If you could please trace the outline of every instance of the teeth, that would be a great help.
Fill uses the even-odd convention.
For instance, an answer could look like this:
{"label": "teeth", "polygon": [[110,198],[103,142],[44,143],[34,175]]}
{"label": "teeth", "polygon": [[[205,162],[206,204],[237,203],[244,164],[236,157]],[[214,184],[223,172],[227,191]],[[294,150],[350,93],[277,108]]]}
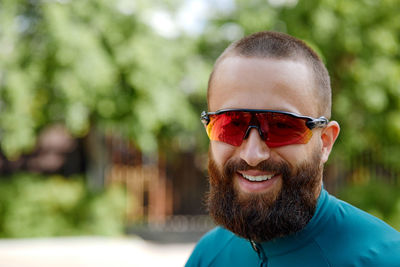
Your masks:
{"label": "teeth", "polygon": [[244,178],[248,179],[247,180],[259,182],[261,181],[265,181],[270,179],[275,175],[268,175],[256,176],[252,176],[244,174],[242,174]]}

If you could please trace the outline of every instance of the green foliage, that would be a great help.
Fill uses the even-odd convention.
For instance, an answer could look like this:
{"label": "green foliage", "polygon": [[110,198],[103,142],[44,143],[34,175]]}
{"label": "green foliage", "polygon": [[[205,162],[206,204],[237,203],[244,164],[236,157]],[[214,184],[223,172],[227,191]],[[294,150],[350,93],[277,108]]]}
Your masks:
{"label": "green foliage", "polygon": [[[0,2],[0,138],[1,150],[11,159],[18,157],[21,153],[30,151],[35,145],[37,133],[46,125],[57,122],[63,122],[75,136],[85,136],[91,127],[95,126],[106,131],[112,131],[131,139],[145,152],[155,152],[163,141],[173,139],[182,132],[193,133],[200,129],[198,112],[194,110],[191,99],[206,82],[199,85],[198,78],[205,79],[204,65],[194,53],[193,41],[183,37],[167,38],[158,35],[148,24],[153,6],[146,1],[108,1],[100,0],[78,1],[14,1],[6,0]],[[175,8],[178,2],[172,1],[163,6],[167,10]]]}
{"label": "green foliage", "polygon": [[371,182],[362,184],[354,184],[343,189],[338,195],[340,198],[384,220],[396,229],[400,230],[400,197],[399,193],[400,187],[391,185],[386,182],[379,180],[375,180]]}
{"label": "green foliage", "polygon": [[124,189],[117,187],[110,187],[105,192],[89,193],[82,179],[77,177],[67,179],[59,176],[45,177],[29,174],[18,174],[0,183],[0,237],[26,237],[49,236],[80,235],[116,235],[123,234],[124,228],[124,218],[126,201]]}

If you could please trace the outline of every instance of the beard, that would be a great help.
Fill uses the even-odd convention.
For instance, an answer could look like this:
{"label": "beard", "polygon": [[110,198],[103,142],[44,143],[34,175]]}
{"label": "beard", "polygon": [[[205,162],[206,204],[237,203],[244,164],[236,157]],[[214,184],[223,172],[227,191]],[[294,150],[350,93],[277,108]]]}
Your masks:
{"label": "beard", "polygon": [[[221,172],[210,152],[208,167],[210,178],[210,189],[207,195],[207,203],[209,212],[215,223],[244,238],[258,242],[268,241],[295,233],[303,229],[311,219],[314,214],[316,207],[318,191],[322,174],[321,153],[314,152],[311,160],[304,162],[296,167],[291,169],[288,163],[268,160],[261,162],[255,167],[251,167],[243,160],[228,160]],[[234,177],[238,171],[243,171],[250,169],[255,169],[267,172],[281,174],[282,186],[279,192],[274,195],[270,192],[264,193],[244,194],[235,188]]]}

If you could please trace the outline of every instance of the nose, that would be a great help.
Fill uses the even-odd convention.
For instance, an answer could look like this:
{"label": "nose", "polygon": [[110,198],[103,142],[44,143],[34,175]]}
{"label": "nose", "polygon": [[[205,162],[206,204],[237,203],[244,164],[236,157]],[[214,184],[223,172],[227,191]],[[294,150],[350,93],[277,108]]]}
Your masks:
{"label": "nose", "polygon": [[260,134],[257,128],[252,128],[249,133],[247,137],[243,142],[240,147],[240,157],[247,162],[250,166],[257,166],[261,162],[269,158],[270,156],[270,148],[266,145],[265,141],[261,138]]}

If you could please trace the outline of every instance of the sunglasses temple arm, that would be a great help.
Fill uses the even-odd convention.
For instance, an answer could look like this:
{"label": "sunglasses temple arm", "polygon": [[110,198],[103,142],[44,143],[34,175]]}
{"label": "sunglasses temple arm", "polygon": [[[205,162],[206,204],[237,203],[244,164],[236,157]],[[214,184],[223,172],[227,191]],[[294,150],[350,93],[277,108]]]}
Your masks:
{"label": "sunglasses temple arm", "polygon": [[201,114],[200,118],[202,122],[206,127],[210,121],[210,119],[207,113],[208,112],[203,111]]}
{"label": "sunglasses temple arm", "polygon": [[311,120],[306,123],[307,127],[311,129],[316,128],[321,128],[326,126],[329,122],[325,117],[319,117],[321,118]]}

